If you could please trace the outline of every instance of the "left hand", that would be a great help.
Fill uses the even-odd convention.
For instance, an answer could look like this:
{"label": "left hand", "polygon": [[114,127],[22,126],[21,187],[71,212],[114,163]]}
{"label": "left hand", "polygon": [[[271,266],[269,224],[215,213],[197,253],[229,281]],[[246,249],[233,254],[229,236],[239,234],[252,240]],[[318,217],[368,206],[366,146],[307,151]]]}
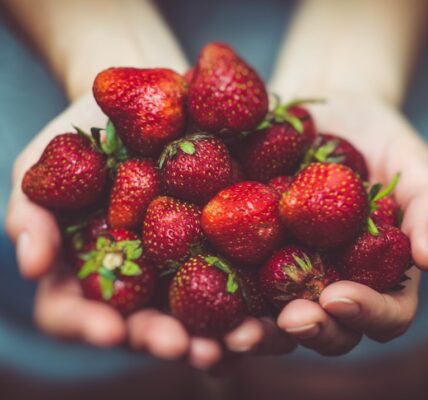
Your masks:
{"label": "left hand", "polygon": [[[411,238],[412,254],[415,264],[421,268],[428,268],[428,214],[425,209],[428,199],[428,147],[398,111],[379,100],[359,95],[342,94],[328,97],[327,104],[313,107],[315,117],[319,131],[337,134],[350,140],[366,157],[373,182],[388,183],[397,172],[401,172],[401,179],[395,191],[396,198],[404,212],[402,230]],[[405,282],[405,288],[399,292],[379,293],[363,285],[346,281],[337,282],[327,287],[320,296],[319,304],[304,300],[296,300],[287,305],[280,314],[277,321],[279,327],[294,337],[304,346],[311,348],[324,355],[339,355],[347,352],[357,345],[363,334],[379,342],[385,342],[403,334],[411,324],[417,308],[420,273],[414,266],[408,273],[411,279]]]}

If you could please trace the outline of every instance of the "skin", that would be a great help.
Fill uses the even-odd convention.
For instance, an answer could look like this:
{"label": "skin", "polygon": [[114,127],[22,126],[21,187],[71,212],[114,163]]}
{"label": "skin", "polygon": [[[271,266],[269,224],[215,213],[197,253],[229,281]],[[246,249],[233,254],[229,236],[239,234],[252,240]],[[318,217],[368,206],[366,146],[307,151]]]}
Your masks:
{"label": "skin", "polygon": [[[20,184],[25,170],[36,161],[49,140],[56,134],[68,130],[72,122],[86,129],[92,126],[103,126],[105,119],[88,93],[94,76],[100,70],[114,64],[143,66],[162,65],[184,72],[187,66],[176,43],[150,3],[131,1],[120,6],[124,19],[113,18],[117,12],[115,2],[105,2],[93,12],[95,2],[75,1],[66,7],[56,7],[53,0],[40,0],[51,11],[43,22],[52,28],[44,30],[36,22],[42,19],[43,7],[33,8],[28,0],[13,1],[15,17],[33,38],[64,85],[72,104],[41,131],[16,160],[13,177],[14,184],[7,217],[7,231],[16,244],[20,271],[24,277],[39,280],[34,312],[37,325],[50,335],[84,341],[100,346],[111,346],[127,341],[134,349],[147,351],[160,358],[171,359],[186,356],[193,366],[206,370],[222,359],[224,349],[214,340],[189,336],[178,321],[155,310],[146,309],[135,313],[125,320],[109,307],[83,298],[76,280],[67,273],[61,261],[59,233],[52,215],[44,209],[30,202],[21,191]],[[404,94],[421,9],[409,6],[410,2],[397,0],[398,8],[389,7],[387,2],[349,1],[351,9],[336,7],[328,2],[309,1],[302,6],[280,57],[271,87],[279,94],[328,97],[328,104],[313,108],[319,130],[343,134],[366,155],[373,178],[386,183],[398,170],[403,174],[395,196],[406,212],[402,230],[411,237],[413,257],[418,267],[428,269],[428,216],[425,206],[428,200],[428,150],[411,126],[401,115],[398,106]],[[227,349],[236,353],[279,354],[292,351],[298,343],[326,355],[344,354],[357,345],[363,333],[382,342],[403,334],[413,319],[417,306],[418,270],[413,268],[403,291],[392,294],[380,294],[362,285],[344,281],[333,284],[323,291],[319,304],[302,300],[293,301],[283,309],[277,320],[249,318],[223,338]],[[95,60],[89,44],[87,49],[81,49],[79,37],[95,24],[108,27],[103,36],[110,48],[102,49],[96,39],[97,51]],[[367,42],[350,23],[339,25],[343,18],[340,11],[355,15],[355,24],[369,13],[374,16],[372,29],[382,30],[386,35],[371,35]],[[160,37],[168,60],[157,59],[154,37]],[[342,55],[340,59],[331,58],[331,48],[323,52],[316,38],[328,43],[337,43],[333,53]],[[116,45],[115,40],[108,40],[110,32],[130,38],[126,46]],[[135,37],[130,34],[147,25],[151,34]],[[342,41],[324,40],[328,36],[337,37],[338,31],[331,32],[331,26],[341,30]],[[358,67],[358,59],[374,60],[366,63],[364,73]],[[64,34],[64,29],[70,29],[65,36],[50,34],[50,41],[45,35],[53,30]],[[65,45],[60,39],[67,36],[69,51],[58,51]],[[147,38],[152,52],[145,53],[141,51]],[[318,7],[322,2],[325,10],[321,19]],[[79,16],[79,25],[66,20]],[[331,71],[331,79],[324,79],[326,70]],[[318,63],[310,62],[316,50]],[[380,64],[389,70],[379,73]],[[80,18],[88,14],[87,24]],[[388,62],[380,63],[376,60],[387,58]],[[310,35],[315,30],[324,35]],[[137,9],[142,14],[135,19]],[[342,54],[352,50],[355,54]]]}

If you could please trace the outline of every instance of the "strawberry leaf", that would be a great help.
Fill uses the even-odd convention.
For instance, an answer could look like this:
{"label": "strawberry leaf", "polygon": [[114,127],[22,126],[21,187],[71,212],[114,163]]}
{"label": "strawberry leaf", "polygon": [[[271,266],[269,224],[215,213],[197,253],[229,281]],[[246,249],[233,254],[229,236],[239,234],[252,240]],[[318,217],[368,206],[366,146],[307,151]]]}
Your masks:
{"label": "strawberry leaf", "polygon": [[232,272],[228,264],[219,258],[214,256],[206,256],[204,259],[208,264],[216,267],[222,271],[228,274],[232,273]]}
{"label": "strawberry leaf", "polygon": [[178,143],[179,148],[186,154],[191,155],[193,155],[194,154],[196,150],[194,145],[191,141],[185,140],[183,140]]}
{"label": "strawberry leaf", "polygon": [[[327,161],[329,156],[335,151],[339,143],[337,140],[332,140],[317,148],[314,154],[314,158],[318,161],[322,162],[326,162]],[[331,162],[333,161],[328,160]]]}
{"label": "strawberry leaf", "polygon": [[264,120],[258,125],[256,129],[258,130],[262,130],[268,128],[272,126],[272,123],[268,120],[266,119]]}
{"label": "strawberry leaf", "polygon": [[123,264],[120,270],[121,274],[127,276],[135,276],[141,274],[141,269],[138,264],[128,260],[126,260]]}
{"label": "strawberry leaf", "polygon": [[229,273],[228,276],[226,288],[227,292],[232,294],[236,292],[239,287],[238,283],[233,273]]}
{"label": "strawberry leaf", "polygon": [[108,246],[110,243],[110,242],[107,238],[100,236],[102,237],[98,237],[96,243],[96,248],[97,250],[101,250]]}
{"label": "strawberry leaf", "polygon": [[379,232],[373,220],[369,216],[368,221],[368,229],[369,233],[373,236],[378,236]]}
{"label": "strawberry leaf", "polygon": [[283,121],[278,121],[281,122],[285,121],[287,122],[300,134],[303,132],[304,128],[300,118],[297,117],[293,115],[286,113],[284,117],[283,116]]}
{"label": "strawberry leaf", "polygon": [[394,189],[398,183],[400,178],[400,174],[398,172],[393,178],[389,184],[383,190],[378,192],[373,198],[374,203],[375,202],[389,195]]}
{"label": "strawberry leaf", "polygon": [[310,273],[312,270],[312,265],[311,261],[307,255],[305,253],[303,259],[297,256],[298,255],[293,255],[293,258],[297,264],[302,270],[302,271],[306,273]]}
{"label": "strawberry leaf", "polygon": [[112,298],[113,294],[114,285],[114,281],[102,275],[101,274],[99,280],[103,299],[106,301],[110,300]]}
{"label": "strawberry leaf", "polygon": [[117,243],[118,248],[124,251],[125,255],[128,260],[133,260],[137,259],[141,256],[143,251],[141,247],[141,241],[139,240],[131,240],[127,241],[122,241]]}
{"label": "strawberry leaf", "polygon": [[84,279],[90,275],[91,274],[97,271],[98,267],[98,264],[96,258],[91,258],[85,262],[79,271],[77,275],[79,279]]}

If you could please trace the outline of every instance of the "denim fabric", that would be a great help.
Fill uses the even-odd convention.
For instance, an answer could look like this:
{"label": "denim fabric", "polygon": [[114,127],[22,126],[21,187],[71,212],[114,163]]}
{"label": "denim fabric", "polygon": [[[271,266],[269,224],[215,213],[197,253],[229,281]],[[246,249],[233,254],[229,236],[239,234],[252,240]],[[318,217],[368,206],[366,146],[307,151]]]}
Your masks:
{"label": "denim fabric", "polygon": [[[31,319],[34,284],[22,280],[18,274],[13,248],[2,229],[0,235],[0,365],[26,374],[61,379],[74,379],[91,378],[111,374],[131,368],[150,368],[157,362],[147,356],[132,354],[124,349],[100,350],[85,345],[61,342],[45,336],[34,328]],[[163,0],[159,3],[166,18],[173,28],[191,62],[195,60],[200,47],[208,41],[222,40],[236,47],[243,56],[259,70],[265,79],[269,77],[281,39],[283,30],[291,16],[293,3],[279,0],[251,1],[247,0],[231,1],[205,1],[191,0],[181,1]],[[64,95],[42,62],[31,52],[0,22],[0,221],[4,221],[7,200],[10,189],[10,175],[13,161],[22,149],[42,127],[67,105]],[[426,278],[423,283],[421,305],[416,321],[405,336],[385,345],[380,345],[366,340],[350,354],[339,359],[325,359],[325,362],[351,362],[357,359],[380,356],[390,352],[400,352],[425,340],[428,329],[428,318],[422,316],[427,312],[426,290],[428,283]],[[425,107],[428,102],[428,75],[424,74],[428,67],[428,50],[415,75],[404,111],[422,134],[428,135],[428,113]],[[300,349],[292,357],[318,358],[314,353]]]}

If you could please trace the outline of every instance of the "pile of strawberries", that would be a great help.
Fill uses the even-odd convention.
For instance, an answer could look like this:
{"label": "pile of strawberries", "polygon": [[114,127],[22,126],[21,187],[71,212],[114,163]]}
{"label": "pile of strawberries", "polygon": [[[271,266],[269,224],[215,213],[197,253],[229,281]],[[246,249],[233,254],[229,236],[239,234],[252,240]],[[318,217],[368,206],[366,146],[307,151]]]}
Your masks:
{"label": "pile of strawberries", "polygon": [[193,334],[219,336],[237,326],[247,315],[260,316],[273,314],[293,299],[302,298],[316,301],[327,284],[343,279],[359,282],[380,291],[399,289],[411,262],[409,238],[399,229],[400,211],[391,193],[398,180],[398,175],[385,189],[378,185],[367,187],[369,175],[364,157],[351,143],[335,135],[318,133],[311,115],[300,100],[283,105],[276,98],[269,107],[266,89],[258,74],[227,45],[212,42],[202,49],[197,64],[184,77],[169,69],[110,68],[99,73],[94,82],[93,93],[98,104],[109,119],[106,129],[92,128],[90,134],[80,131],[60,134],[49,143],[38,162],[27,171],[22,184],[23,190],[32,201],[55,212],[63,231],[65,252],[73,264],[84,294],[89,298],[106,302],[125,314],[146,306],[161,308],[177,317]]}

